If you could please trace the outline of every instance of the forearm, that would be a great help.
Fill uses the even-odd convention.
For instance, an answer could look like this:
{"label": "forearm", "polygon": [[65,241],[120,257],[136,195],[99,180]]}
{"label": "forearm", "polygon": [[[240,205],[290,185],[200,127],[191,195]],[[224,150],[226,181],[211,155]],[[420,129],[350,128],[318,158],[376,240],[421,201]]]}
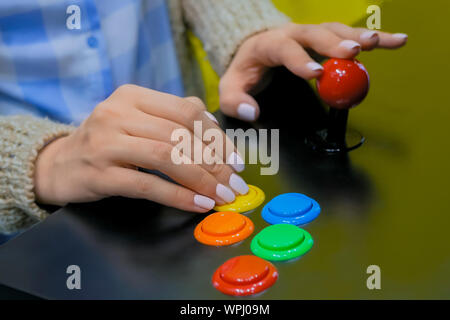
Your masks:
{"label": "forearm", "polygon": [[224,73],[238,47],[249,37],[259,32],[287,23],[290,19],[275,8],[270,0],[247,0],[243,1],[229,0],[182,0],[184,15],[188,23],[196,35],[200,38],[214,68],[221,75]]}
{"label": "forearm", "polygon": [[39,119],[28,116],[10,116],[6,117],[0,117],[0,232],[7,233],[16,231],[27,227],[35,222],[44,219],[49,214],[35,203],[34,185],[34,168],[36,160],[40,150],[47,144],[56,138],[67,135],[73,130],[73,127],[55,123],[45,119]]}

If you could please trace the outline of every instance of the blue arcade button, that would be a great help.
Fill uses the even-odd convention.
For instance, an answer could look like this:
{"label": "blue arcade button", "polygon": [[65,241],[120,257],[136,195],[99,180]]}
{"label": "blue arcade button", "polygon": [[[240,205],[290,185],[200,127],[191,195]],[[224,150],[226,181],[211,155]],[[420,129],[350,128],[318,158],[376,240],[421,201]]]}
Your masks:
{"label": "blue arcade button", "polygon": [[314,200],[300,193],[285,193],[274,198],[263,207],[262,216],[265,221],[271,224],[283,224],[302,225],[310,222],[318,216],[321,210],[319,204]]}

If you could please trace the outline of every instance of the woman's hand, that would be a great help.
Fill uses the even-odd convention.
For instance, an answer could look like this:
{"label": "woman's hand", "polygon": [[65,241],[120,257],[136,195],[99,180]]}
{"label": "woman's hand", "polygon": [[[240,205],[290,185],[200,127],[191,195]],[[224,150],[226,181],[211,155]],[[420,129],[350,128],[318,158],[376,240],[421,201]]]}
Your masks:
{"label": "woman's hand", "polygon": [[246,121],[253,121],[258,118],[260,111],[257,103],[248,93],[261,79],[266,70],[271,67],[284,66],[293,73],[307,80],[319,77],[322,72],[322,66],[314,61],[306,51],[312,50],[323,56],[338,58],[353,58],[362,50],[371,50],[375,48],[397,48],[403,46],[407,40],[407,34],[392,34],[360,28],[354,28],[338,23],[325,23],[318,25],[305,25],[290,23],[281,27],[257,34],[247,39],[240,47],[220,82],[220,102],[222,111],[229,116],[239,118]]}
{"label": "woman's hand", "polygon": [[[203,150],[208,147],[202,141],[200,133],[194,133],[194,121],[201,121],[203,131],[214,128],[223,135],[224,147],[221,154],[214,154],[225,163],[236,156],[234,145],[217,125],[214,117],[208,113],[199,98],[182,98],[131,85],[125,85],[116,90],[108,99],[98,105],[90,116],[70,135],[53,141],[41,151],[36,162],[35,177],[35,192],[37,201],[44,204],[64,205],[70,202],[85,202],[98,200],[110,196],[121,196],[146,199],[184,210],[198,212],[206,212],[213,208],[216,203],[221,204],[234,201],[235,194],[248,192],[247,184],[233,171],[242,171],[244,165],[240,158],[231,166],[223,164],[191,164],[175,164],[172,160],[172,150],[180,141],[171,141],[172,133],[177,129],[185,129],[191,133],[192,141],[199,138]],[[137,171],[138,167],[162,172],[176,181],[179,185],[167,181],[155,175]]]}

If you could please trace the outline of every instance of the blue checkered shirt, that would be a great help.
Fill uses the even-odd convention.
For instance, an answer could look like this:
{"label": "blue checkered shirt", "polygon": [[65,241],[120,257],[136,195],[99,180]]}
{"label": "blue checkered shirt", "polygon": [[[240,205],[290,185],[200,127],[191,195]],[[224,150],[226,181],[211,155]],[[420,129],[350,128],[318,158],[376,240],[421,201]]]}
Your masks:
{"label": "blue checkered shirt", "polygon": [[[170,27],[167,4],[164,0],[1,0],[0,4],[0,114],[30,114],[42,117],[47,117],[65,123],[79,123],[89,115],[95,106],[106,98],[120,85],[130,83],[173,94],[183,96],[183,87]],[[67,9],[72,5],[78,6],[80,14],[80,29],[69,28],[67,23],[73,21],[75,11]]]}

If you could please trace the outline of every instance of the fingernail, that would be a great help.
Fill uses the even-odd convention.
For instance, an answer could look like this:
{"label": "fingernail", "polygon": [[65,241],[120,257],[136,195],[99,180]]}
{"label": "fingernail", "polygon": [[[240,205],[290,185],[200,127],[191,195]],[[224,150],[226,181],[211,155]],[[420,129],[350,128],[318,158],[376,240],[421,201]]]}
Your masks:
{"label": "fingernail", "polygon": [[361,47],[361,46],[358,42],[351,40],[344,40],[340,42],[339,46],[344,47],[351,50],[358,48],[359,50]]}
{"label": "fingernail", "polygon": [[209,118],[214,122],[217,124],[219,124],[218,120],[216,119],[214,115],[207,111],[205,111],[205,113],[208,117]]}
{"label": "fingernail", "polygon": [[238,193],[243,195],[248,193],[249,189],[248,185],[247,184],[241,177],[236,174],[233,173],[230,177],[229,182],[230,187]]}
{"label": "fingernail", "polygon": [[242,172],[245,168],[245,166],[244,162],[240,156],[235,152],[231,153],[227,160],[227,164],[231,165],[234,169],[234,170],[238,172]]}
{"label": "fingernail", "polygon": [[360,37],[363,40],[367,40],[375,38],[375,37],[378,33],[376,31],[370,30],[368,31],[366,31],[361,34]]}
{"label": "fingernail", "polygon": [[241,103],[238,107],[237,111],[240,119],[248,121],[254,121],[256,117],[256,109],[252,105],[245,103]]}
{"label": "fingernail", "polygon": [[235,199],[235,195],[232,191],[232,190],[225,186],[221,184],[218,184],[216,188],[216,192],[217,196],[218,196],[227,203],[230,203],[234,201]]}
{"label": "fingernail", "polygon": [[396,38],[404,40],[408,38],[408,35],[403,33],[398,33],[391,35]]}
{"label": "fingernail", "polygon": [[313,71],[323,70],[322,64],[321,66],[319,63],[315,62],[308,62],[307,65],[308,68]]}
{"label": "fingernail", "polygon": [[194,203],[199,207],[210,210],[214,208],[215,205],[215,201],[205,196],[199,195],[195,195],[194,198]]}

